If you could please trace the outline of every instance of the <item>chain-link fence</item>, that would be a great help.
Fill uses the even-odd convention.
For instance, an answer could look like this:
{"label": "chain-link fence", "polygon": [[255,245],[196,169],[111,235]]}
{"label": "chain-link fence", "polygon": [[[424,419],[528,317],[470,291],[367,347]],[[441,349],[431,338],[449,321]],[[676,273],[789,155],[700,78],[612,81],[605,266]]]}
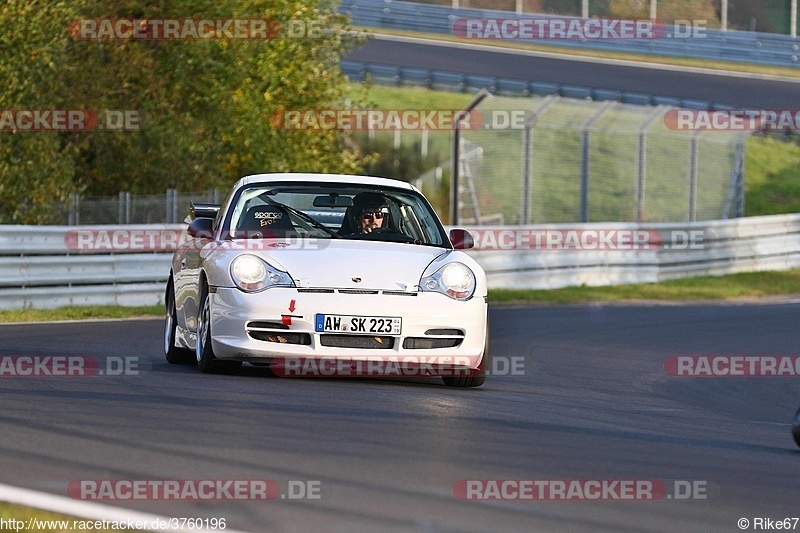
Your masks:
{"label": "chain-link fence", "polygon": [[171,189],[160,195],[133,195],[128,192],[121,192],[116,196],[84,196],[72,193],[68,201],[52,205],[52,224],[57,225],[149,224],[182,222],[188,214],[191,201],[217,203],[223,199],[219,190],[192,192],[181,192]]}
{"label": "chain-link fence", "polygon": [[544,98],[492,98],[484,100],[476,110],[488,127],[461,130],[459,145],[459,165],[458,223],[515,224],[616,221],[667,222],[722,219],[744,216],[744,144],[748,134],[740,132],[679,131],[670,129],[664,117],[673,108],[626,105],[615,102],[602,103],[551,96]]}

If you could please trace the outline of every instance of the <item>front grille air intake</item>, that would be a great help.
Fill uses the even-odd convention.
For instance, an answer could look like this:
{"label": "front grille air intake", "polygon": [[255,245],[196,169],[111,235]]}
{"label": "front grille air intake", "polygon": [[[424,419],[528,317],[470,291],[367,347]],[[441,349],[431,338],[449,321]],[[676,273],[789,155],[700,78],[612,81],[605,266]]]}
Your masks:
{"label": "front grille air intake", "polygon": [[451,348],[459,346],[462,342],[462,338],[433,338],[413,337],[409,337],[404,340],[403,345],[403,349],[426,349]]}
{"label": "front grille air intake", "polygon": [[298,288],[297,291],[299,293],[334,293],[334,289],[314,288]]}
{"label": "front grille air intake", "polygon": [[440,329],[430,329],[425,331],[425,335],[451,336],[464,336],[464,331],[459,329],[450,329],[442,328]]}
{"label": "front grille air intake", "polygon": [[311,345],[311,336],[307,333],[297,333],[254,331],[248,331],[249,336],[260,341],[270,342],[284,344],[307,345]]}
{"label": "front grille air intake", "polygon": [[320,334],[320,344],[329,347],[335,347],[359,349],[393,349],[395,340],[395,337],[376,337],[364,335]]}
{"label": "front grille air intake", "polygon": [[349,289],[339,289],[338,292],[342,294],[367,294],[371,295],[380,293],[376,290]]}

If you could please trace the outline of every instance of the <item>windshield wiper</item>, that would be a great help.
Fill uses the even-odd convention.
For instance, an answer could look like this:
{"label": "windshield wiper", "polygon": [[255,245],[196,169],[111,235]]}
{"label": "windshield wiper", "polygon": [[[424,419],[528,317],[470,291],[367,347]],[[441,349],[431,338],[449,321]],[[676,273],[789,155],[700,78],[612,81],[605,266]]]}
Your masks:
{"label": "windshield wiper", "polygon": [[317,221],[309,215],[293,207],[268,198],[263,198],[268,204],[278,207],[284,208],[310,223],[314,227],[324,231],[335,238],[341,238],[341,236],[335,233]]}

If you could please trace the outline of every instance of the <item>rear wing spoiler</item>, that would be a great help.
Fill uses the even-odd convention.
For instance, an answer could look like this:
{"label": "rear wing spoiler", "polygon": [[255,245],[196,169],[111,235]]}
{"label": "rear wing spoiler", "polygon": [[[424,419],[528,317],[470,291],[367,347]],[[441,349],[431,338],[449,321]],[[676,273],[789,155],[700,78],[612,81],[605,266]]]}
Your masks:
{"label": "rear wing spoiler", "polygon": [[193,220],[199,218],[216,218],[217,215],[221,208],[221,205],[217,204],[199,203],[192,202],[190,208],[189,220]]}

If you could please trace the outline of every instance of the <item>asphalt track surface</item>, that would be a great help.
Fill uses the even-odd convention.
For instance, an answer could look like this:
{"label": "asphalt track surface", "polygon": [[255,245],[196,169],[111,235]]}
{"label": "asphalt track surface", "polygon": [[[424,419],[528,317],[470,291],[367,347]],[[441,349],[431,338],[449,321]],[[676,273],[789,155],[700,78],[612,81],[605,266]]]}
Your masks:
{"label": "asphalt track surface", "polygon": [[350,52],[345,59],[398,66],[443,70],[516,79],[650,94],[708,101],[750,108],[800,110],[800,83],[750,77],[733,77],[668,70],[661,70],[632,66],[623,66],[593,61],[567,60],[514,54],[500,48],[493,51],[474,50],[456,47],[372,39],[361,47]]}
{"label": "asphalt track surface", "polygon": [[[81,355],[97,357],[102,369],[109,357],[138,357],[139,375],[76,377],[0,377],[0,482],[66,496],[69,481],[89,479],[272,479],[284,487],[288,481],[321,481],[321,499],[297,501],[128,501],[115,504],[169,517],[226,517],[228,527],[249,531],[738,531],[737,519],[798,517],[800,452],[790,437],[790,420],[800,401],[798,378],[682,378],[667,376],[662,364],[670,355],[797,355],[799,304],[640,307],[620,306],[491,308],[493,355],[524,358],[524,375],[491,377],[481,389],[453,390],[434,380],[293,379],[272,377],[250,366],[233,376],[201,375],[195,368],[168,365],[161,354],[161,320],[0,326],[0,355]],[[686,501],[461,501],[454,496],[453,484],[462,479],[562,479],[693,480],[707,483],[709,499]]]}

